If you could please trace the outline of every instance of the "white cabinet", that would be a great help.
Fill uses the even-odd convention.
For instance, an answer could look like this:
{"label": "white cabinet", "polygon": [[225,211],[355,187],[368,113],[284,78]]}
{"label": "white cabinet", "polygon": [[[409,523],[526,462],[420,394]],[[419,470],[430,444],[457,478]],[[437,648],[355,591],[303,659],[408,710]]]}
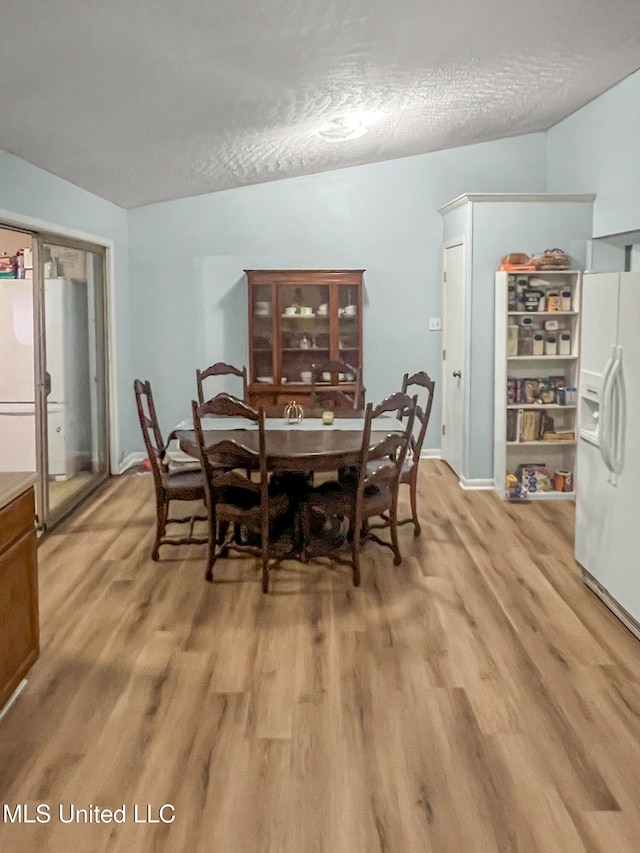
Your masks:
{"label": "white cabinet", "polygon": [[504,495],[506,475],[515,475],[519,484],[515,491],[527,491],[527,498],[574,498],[575,486],[577,388],[579,371],[580,297],[581,273],[576,271],[540,271],[536,272],[497,272],[496,277],[495,367],[495,410],[494,477],[497,489]]}

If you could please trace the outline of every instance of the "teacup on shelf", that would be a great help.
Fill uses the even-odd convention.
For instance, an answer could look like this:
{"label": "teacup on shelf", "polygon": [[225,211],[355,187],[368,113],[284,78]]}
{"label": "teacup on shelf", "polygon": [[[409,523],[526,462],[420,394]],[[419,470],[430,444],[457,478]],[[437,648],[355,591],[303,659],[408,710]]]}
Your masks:
{"label": "teacup on shelf", "polygon": [[311,383],[312,381],[312,372],[310,371],[302,371],[300,374],[301,381],[304,383]]}

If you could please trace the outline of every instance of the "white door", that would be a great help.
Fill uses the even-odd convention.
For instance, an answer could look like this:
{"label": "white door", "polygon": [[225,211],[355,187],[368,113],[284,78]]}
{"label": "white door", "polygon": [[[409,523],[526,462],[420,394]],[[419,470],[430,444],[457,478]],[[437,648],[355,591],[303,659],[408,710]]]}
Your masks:
{"label": "white door", "polygon": [[[638,566],[638,554],[640,547],[640,529],[638,523],[638,479],[640,472],[640,446],[637,436],[637,426],[640,420],[640,377],[637,370],[640,360],[640,273],[625,273],[620,275],[618,342],[622,367],[622,382],[617,395],[619,400],[612,399],[608,406],[619,409],[619,440],[612,443],[619,448],[620,463],[618,476],[607,476],[609,525],[609,548],[602,552],[602,561],[594,574],[612,596],[635,620],[640,622],[640,574]],[[614,425],[618,419],[612,412]]]}
{"label": "white door", "polygon": [[464,390],[465,386],[464,363],[466,328],[466,314],[464,254],[464,242],[445,245],[444,252],[443,312],[443,370],[442,374],[443,400],[443,420],[441,446],[441,456],[460,478],[463,472],[464,412]]}
{"label": "white door", "polygon": [[596,274],[584,274],[582,282],[581,333],[580,366],[581,371],[601,376],[611,353],[611,346],[617,342],[618,308],[618,297],[619,277],[618,273],[600,273]]}

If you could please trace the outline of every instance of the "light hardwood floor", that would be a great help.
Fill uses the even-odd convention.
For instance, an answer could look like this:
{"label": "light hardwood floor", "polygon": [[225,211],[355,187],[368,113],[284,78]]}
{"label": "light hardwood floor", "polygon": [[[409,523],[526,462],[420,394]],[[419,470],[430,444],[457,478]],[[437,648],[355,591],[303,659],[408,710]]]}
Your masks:
{"label": "light hardwood floor", "polygon": [[[276,571],[269,596],[264,594],[252,559],[220,560],[214,585],[203,581],[204,547],[162,549],[159,564],[149,560],[154,514],[150,476],[130,474],[117,479],[40,545],[42,652],[22,695],[0,723],[0,802],[51,805],[50,824],[0,825],[1,853],[156,853],[377,853],[478,853],[497,850],[506,853],[633,853],[640,848],[640,645],[582,584],[572,555],[573,505],[555,502],[508,506],[490,492],[464,492],[443,462],[425,461],[418,486],[424,535],[415,541],[410,525],[401,528],[402,566],[394,568],[389,551],[366,545],[361,588],[353,589],[347,567],[288,563]],[[60,824],[57,805],[114,809],[126,803],[126,824]],[[165,802],[176,807],[172,824],[134,824],[133,803],[158,809]]]}

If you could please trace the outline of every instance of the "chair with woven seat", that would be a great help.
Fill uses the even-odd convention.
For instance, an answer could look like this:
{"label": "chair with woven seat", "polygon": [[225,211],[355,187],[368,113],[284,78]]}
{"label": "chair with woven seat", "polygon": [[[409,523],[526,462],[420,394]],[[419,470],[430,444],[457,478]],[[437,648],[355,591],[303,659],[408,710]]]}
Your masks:
{"label": "chair with woven seat", "polygon": [[[416,407],[415,414],[415,428],[412,432],[408,452],[404,462],[400,478],[400,483],[409,485],[411,509],[411,517],[398,521],[399,525],[414,523],[414,536],[420,536],[421,530],[417,510],[417,489],[418,471],[421,453],[430,418],[435,388],[435,383],[426,372],[420,371],[411,375],[405,372],[402,384],[402,393],[408,394],[410,389],[423,389],[427,392],[423,400],[419,390],[418,395],[419,403]],[[397,416],[402,419],[403,413],[399,411]]]}
{"label": "chair with woven seat", "polygon": [[[352,409],[357,410],[362,407],[364,392],[360,368],[338,360],[332,360],[324,362],[311,364],[312,379],[310,397],[310,407],[325,405],[332,409]],[[347,389],[336,387],[336,383],[340,384],[345,381],[355,385],[354,389]],[[340,375],[351,378],[347,380],[340,380]],[[330,380],[323,379],[328,374],[332,376]]]}
{"label": "chair with woven seat", "polygon": [[[357,466],[352,469],[353,473],[310,490],[306,496],[303,511],[303,540],[305,551],[309,546],[311,535],[311,518],[315,511],[330,519],[349,520],[347,539],[350,545],[350,561],[354,586],[360,585],[360,550],[365,540],[372,540],[392,550],[396,566],[402,561],[397,535],[397,498],[402,467],[407,451],[413,426],[416,399],[399,392],[382,401],[376,408],[370,402],[366,407],[361,449]],[[372,422],[399,410],[406,412],[406,421],[401,432],[374,431],[372,439]],[[379,526],[389,528],[390,542],[385,541],[373,532],[368,520],[375,517],[383,519]]]}
{"label": "chair with woven seat", "polygon": [[205,381],[212,377],[233,376],[241,378],[242,382],[242,397],[238,394],[234,395],[245,402],[247,398],[247,374],[246,367],[239,368],[227,363],[218,362],[202,370],[196,369],[197,398],[200,404],[204,403],[205,399],[209,399],[216,395],[212,394],[205,396]]}
{"label": "chair with woven seat", "polygon": [[[269,561],[274,554],[271,545],[271,533],[278,523],[283,523],[289,509],[290,500],[286,494],[276,493],[270,488],[266,464],[264,414],[262,408],[258,411],[227,394],[221,394],[200,405],[192,401],[193,419],[200,459],[204,474],[205,492],[209,523],[208,551],[205,578],[210,582],[213,578],[213,568],[218,556],[224,556],[231,549],[241,552],[248,552],[260,557],[262,562],[262,590],[267,593],[269,588]],[[225,416],[245,418],[249,424],[257,426],[260,449],[256,452],[228,439],[211,440],[212,432],[205,434],[202,423],[203,418]],[[239,469],[259,471],[259,482],[254,482]],[[247,533],[246,541],[238,534],[242,529]]]}
{"label": "chair with woven seat", "polygon": [[[193,534],[195,521],[207,521],[207,516],[203,514],[194,514],[189,517],[170,517],[169,513],[171,501],[205,501],[205,490],[202,469],[170,471],[167,460],[166,450],[156,413],[150,382],[137,379],[133,382],[139,420],[154,482],[156,505],[156,533],[150,557],[156,562],[159,558],[159,547],[164,545],[206,544],[208,539]],[[190,525],[188,535],[177,538],[165,535],[168,524],[186,524]]]}

